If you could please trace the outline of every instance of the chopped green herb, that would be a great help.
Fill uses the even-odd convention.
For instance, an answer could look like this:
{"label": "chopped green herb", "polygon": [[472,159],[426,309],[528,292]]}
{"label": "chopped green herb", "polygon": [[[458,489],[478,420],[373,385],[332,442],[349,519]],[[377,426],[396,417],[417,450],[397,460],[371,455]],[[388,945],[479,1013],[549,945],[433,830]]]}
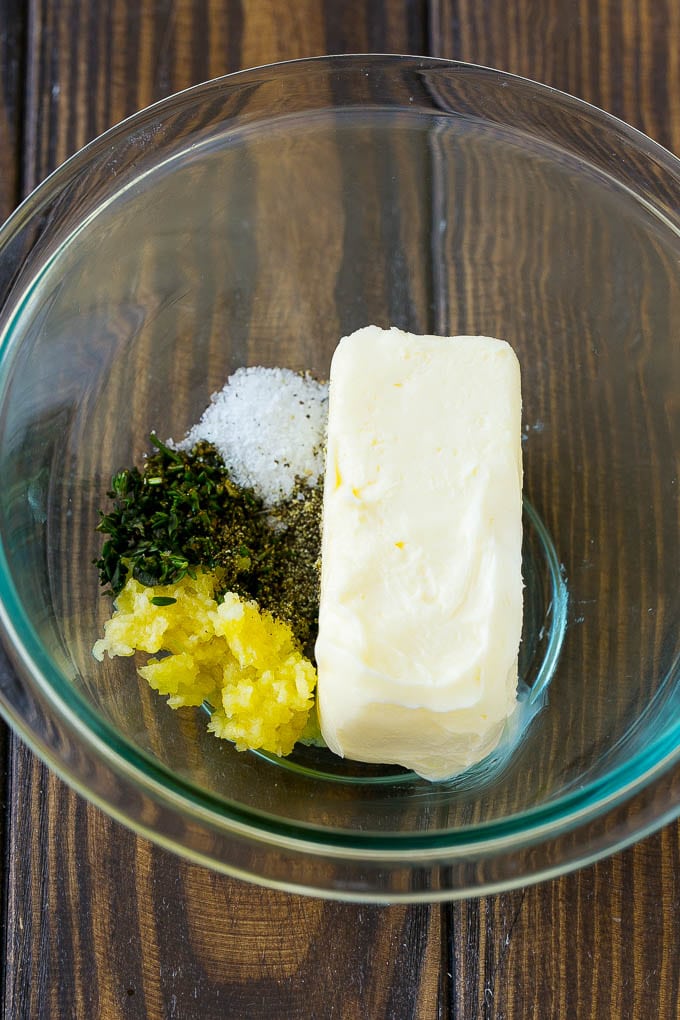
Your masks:
{"label": "chopped green herb", "polygon": [[[156,450],[145,462],[142,472],[136,467],[114,474],[108,495],[114,504],[107,514],[101,511],[97,529],[108,536],[96,563],[102,584],[114,597],[123,589],[129,574],[146,587],[174,584],[186,575],[193,577],[198,567],[215,571],[221,580],[218,597],[228,591],[256,601],[262,609],[289,623],[303,651],[311,659],[318,625],[320,536],[322,496],[322,481],[312,488],[300,480],[290,498],[268,511],[254,491],[235,485],[215,447],[202,441],[189,452],[170,449],[152,433],[151,440]],[[151,601],[158,606],[171,605],[176,599],[156,595]]]}
{"label": "chopped green herb", "polygon": [[151,598],[150,602],[154,605],[160,607],[169,606],[177,603],[177,598],[162,596],[156,596]]}
{"label": "chopped green herb", "polygon": [[136,466],[118,473],[113,477],[109,497],[114,502],[108,513],[101,512],[97,530],[108,535],[96,564],[102,585],[115,596],[123,589],[129,573],[145,587],[175,583],[197,566],[209,569],[224,568],[230,580],[239,580],[233,590],[248,597],[254,597],[255,578],[249,576],[249,558],[241,551],[266,544],[267,529],[261,502],[252,491],[239,489],[229,479],[223,462],[213,445],[199,442],[190,452],[170,450],[153,434],[150,439],[158,451],[146,459],[142,472]]}

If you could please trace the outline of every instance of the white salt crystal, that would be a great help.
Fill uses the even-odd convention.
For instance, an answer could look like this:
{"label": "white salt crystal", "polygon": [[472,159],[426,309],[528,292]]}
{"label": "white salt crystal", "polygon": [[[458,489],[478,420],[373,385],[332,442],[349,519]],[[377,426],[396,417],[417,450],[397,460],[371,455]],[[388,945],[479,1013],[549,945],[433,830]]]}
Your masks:
{"label": "white salt crystal", "polygon": [[324,469],[323,447],[327,420],[328,386],[315,380],[309,375],[302,375],[287,369],[258,367],[239,368],[229,379],[222,390],[214,394],[199,423],[190,430],[177,448],[188,450],[201,440],[212,443],[219,451],[232,478],[240,486],[253,488],[268,507],[291,495],[297,477],[304,478],[311,486],[316,483]]}

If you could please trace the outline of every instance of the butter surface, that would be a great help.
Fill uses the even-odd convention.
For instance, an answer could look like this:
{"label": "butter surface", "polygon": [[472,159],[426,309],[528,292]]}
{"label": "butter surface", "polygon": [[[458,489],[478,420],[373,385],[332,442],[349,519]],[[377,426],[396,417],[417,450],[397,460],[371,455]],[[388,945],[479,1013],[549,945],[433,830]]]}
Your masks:
{"label": "butter surface", "polygon": [[323,516],[321,595],[317,647],[319,717],[324,738],[333,752],[359,761],[401,764],[432,780],[448,778],[480,760],[498,744],[506,719],[516,705],[518,650],[522,624],[521,539],[521,396],[519,363],[506,342],[484,337],[441,338],[367,327],[340,341],[331,365],[327,456]]}

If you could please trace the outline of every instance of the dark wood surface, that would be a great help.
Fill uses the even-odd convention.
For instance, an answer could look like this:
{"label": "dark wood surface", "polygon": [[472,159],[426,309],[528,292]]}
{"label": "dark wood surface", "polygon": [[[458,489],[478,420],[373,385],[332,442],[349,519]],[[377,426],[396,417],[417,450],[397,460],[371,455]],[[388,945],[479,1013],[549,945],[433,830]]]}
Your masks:
{"label": "dark wood surface", "polygon": [[[330,903],[267,891],[192,866],[134,836],[73,793],[43,767],[14,736],[5,741],[3,833],[6,869],[4,909],[4,1015],[9,1018],[312,1018],[563,1018],[598,1017],[670,1018],[680,1016],[679,969],[680,826],[674,825],[594,867],[525,890],[449,905],[381,908]],[[680,152],[680,4],[675,0],[304,0],[288,5],[275,0],[43,0],[0,0],[0,210],[3,215],[69,154],[123,116],[186,85],[243,67],[274,60],[332,52],[420,52],[471,60],[534,77],[597,103],[641,128],[676,152]]]}

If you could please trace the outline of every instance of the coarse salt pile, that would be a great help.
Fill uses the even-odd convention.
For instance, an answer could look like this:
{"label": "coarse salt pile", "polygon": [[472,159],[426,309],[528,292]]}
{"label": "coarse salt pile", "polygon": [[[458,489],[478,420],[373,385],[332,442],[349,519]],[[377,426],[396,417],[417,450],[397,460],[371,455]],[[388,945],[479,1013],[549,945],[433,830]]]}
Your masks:
{"label": "coarse salt pile", "polygon": [[324,447],[327,419],[328,385],[288,369],[257,367],[239,368],[229,379],[222,390],[214,394],[200,421],[188,433],[177,448],[189,450],[200,440],[213,444],[221,455],[234,482],[240,486],[254,489],[268,508],[291,495],[298,477],[314,486],[324,469]]}

